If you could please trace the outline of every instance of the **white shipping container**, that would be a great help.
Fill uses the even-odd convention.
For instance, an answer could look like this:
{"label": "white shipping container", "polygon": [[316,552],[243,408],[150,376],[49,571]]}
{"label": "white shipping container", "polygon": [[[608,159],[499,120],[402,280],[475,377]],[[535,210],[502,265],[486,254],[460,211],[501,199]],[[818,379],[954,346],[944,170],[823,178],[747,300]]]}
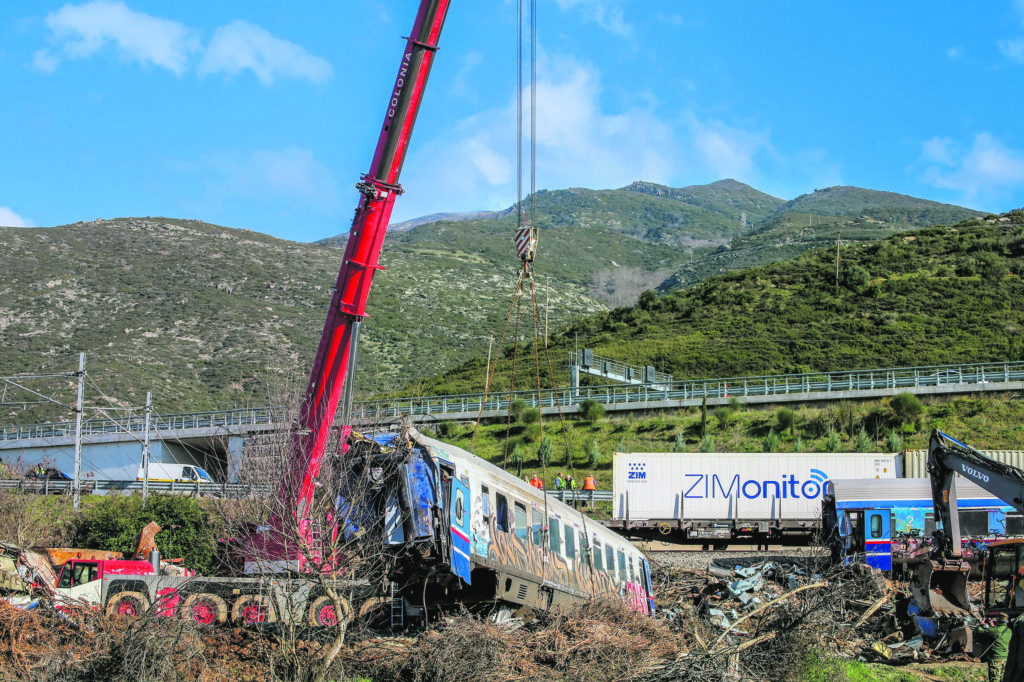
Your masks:
{"label": "white shipping container", "polygon": [[[927,470],[927,450],[905,450],[903,454],[903,464],[902,469],[904,478],[928,478],[929,474]],[[1024,469],[1024,451],[992,451],[978,450],[989,457],[999,462],[1013,466],[1019,469]]]}
{"label": "white shipping container", "polygon": [[832,479],[900,478],[898,454],[851,453],[615,453],[613,479],[614,508],[613,515],[616,520],[642,521],[651,520],[777,520],[816,519],[820,517],[821,498],[825,482]]}

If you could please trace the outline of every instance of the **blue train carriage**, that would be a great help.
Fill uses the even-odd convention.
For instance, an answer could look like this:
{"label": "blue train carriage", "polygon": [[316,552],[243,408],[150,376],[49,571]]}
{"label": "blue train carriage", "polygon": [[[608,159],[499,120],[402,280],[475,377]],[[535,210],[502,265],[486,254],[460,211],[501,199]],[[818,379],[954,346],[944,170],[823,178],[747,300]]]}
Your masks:
{"label": "blue train carriage", "polygon": [[[827,484],[822,503],[823,530],[835,561],[850,563],[861,562],[882,570],[891,570],[914,558],[928,555],[932,534],[936,527],[929,479],[836,479]],[[964,557],[969,560],[979,555],[987,544],[1007,537],[1024,535],[1024,518],[1011,507],[978,486],[958,476],[956,482]]]}
{"label": "blue train carriage", "polygon": [[[514,605],[546,610],[600,598],[620,598],[640,613],[654,614],[649,564],[643,554],[623,538],[601,526],[579,510],[555,500],[511,474],[462,449],[425,436],[410,428],[407,433],[411,448],[405,451],[397,482],[389,496],[384,514],[389,544],[407,548],[394,576],[411,615],[437,607]],[[374,436],[378,444],[393,445],[397,434]]]}

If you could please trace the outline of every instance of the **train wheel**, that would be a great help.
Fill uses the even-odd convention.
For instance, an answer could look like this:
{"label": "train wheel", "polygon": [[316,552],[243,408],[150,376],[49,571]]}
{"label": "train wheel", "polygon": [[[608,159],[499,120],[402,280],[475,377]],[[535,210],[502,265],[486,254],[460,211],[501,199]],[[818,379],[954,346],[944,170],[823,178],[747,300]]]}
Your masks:
{"label": "train wheel", "polygon": [[226,602],[221,597],[211,594],[202,593],[189,596],[185,601],[180,611],[181,617],[197,625],[207,626],[226,623],[228,612]]}
{"label": "train wheel", "polygon": [[140,592],[132,591],[126,591],[117,594],[109,601],[106,610],[106,615],[111,616],[138,617],[145,613],[149,608],[149,601],[147,597]]}
{"label": "train wheel", "polygon": [[270,600],[262,595],[242,595],[235,603],[231,612],[232,622],[242,625],[255,626],[270,624],[276,622],[276,613]]}
{"label": "train wheel", "polygon": [[[331,627],[336,626],[339,622],[339,618],[332,600],[328,596],[324,595],[314,599],[308,611],[308,620],[311,625],[318,627]],[[343,616],[346,622],[351,623],[354,615],[350,604],[346,598],[339,598],[340,607]]]}

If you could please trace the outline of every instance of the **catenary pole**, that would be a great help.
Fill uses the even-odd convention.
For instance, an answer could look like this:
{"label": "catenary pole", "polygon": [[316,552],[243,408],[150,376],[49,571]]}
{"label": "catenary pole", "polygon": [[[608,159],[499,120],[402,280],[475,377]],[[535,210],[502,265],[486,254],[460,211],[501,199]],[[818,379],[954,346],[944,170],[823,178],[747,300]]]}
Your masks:
{"label": "catenary pole", "polygon": [[76,513],[80,511],[81,481],[82,439],[82,419],[84,407],[84,387],[86,356],[83,351],[80,355],[80,360],[78,374],[78,386],[76,416],[75,444],[74,449],[75,462],[73,488],[73,508]]}
{"label": "catenary pole", "polygon": [[146,403],[144,429],[144,440],[142,461],[143,477],[143,488],[142,492],[143,502],[143,507],[146,506],[148,495],[150,452],[150,427],[152,408],[152,393],[148,391]]}

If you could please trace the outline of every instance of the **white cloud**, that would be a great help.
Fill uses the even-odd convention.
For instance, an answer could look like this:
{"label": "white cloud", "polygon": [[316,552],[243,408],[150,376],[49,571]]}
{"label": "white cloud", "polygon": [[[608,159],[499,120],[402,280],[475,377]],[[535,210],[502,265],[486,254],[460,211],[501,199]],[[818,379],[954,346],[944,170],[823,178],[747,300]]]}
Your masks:
{"label": "white cloud", "polygon": [[179,22],[134,11],[122,2],[110,0],[95,0],[81,5],[66,5],[47,16],[46,24],[50,31],[50,47],[36,52],[33,61],[35,68],[45,72],[54,72],[65,59],[88,59],[107,46],[112,46],[123,60],[165,68],[179,76],[196,67],[201,75],[222,73],[231,76],[249,69],[266,86],[281,78],[298,78],[320,84],[332,75],[332,67],[325,59],[311,54],[301,46],[273,35],[262,27],[238,19],[215,30],[208,46],[203,47],[199,31]]}
{"label": "white cloud", "polygon": [[275,37],[259,26],[237,19],[215,31],[199,65],[199,74],[223,73],[233,76],[244,70],[251,70],[264,85],[271,85],[277,77],[306,79],[316,84],[324,82],[332,74],[332,66],[325,60],[311,54],[300,46],[286,40]]}
{"label": "white cloud", "polygon": [[121,59],[162,67],[180,76],[186,68],[191,55],[199,49],[199,42],[195,31],[178,22],[132,11],[124,3],[107,0],[96,0],[82,5],[67,5],[47,16],[46,23],[51,32],[54,46],[51,50],[42,50],[36,53],[34,63],[41,70],[54,71],[62,59],[83,59],[89,57],[109,44],[114,45]]}
{"label": "white cloud", "polygon": [[[538,188],[560,189],[572,186],[598,189],[624,186],[637,179],[668,183],[682,153],[671,127],[642,106],[645,100],[630,102],[631,107],[612,113],[600,109],[601,81],[597,71],[568,59],[547,59],[542,53],[538,92],[537,156]],[[404,181],[409,197],[398,206],[405,216],[442,209],[465,210],[506,207],[515,202],[515,102],[510,100],[504,107],[484,111],[459,121],[454,128],[414,151],[415,158],[408,163]],[[429,197],[429,208],[426,200],[414,201],[411,197]],[[529,163],[528,150],[524,149],[524,165]],[[430,159],[429,164],[417,160]]]}
{"label": "white cloud", "polygon": [[963,57],[964,52],[964,48],[958,45],[948,48],[946,51],[946,57],[952,61],[957,61]]}
{"label": "white cloud", "polygon": [[608,31],[626,38],[632,37],[633,29],[625,20],[623,10],[620,4],[620,0],[555,0],[563,12],[577,7],[587,20],[592,21]]}
{"label": "white cloud", "polygon": [[989,133],[978,133],[968,150],[947,139],[933,139],[922,144],[922,155],[927,164],[923,179],[934,186],[961,192],[968,198],[996,196],[1008,190],[1024,186],[1024,152],[1010,148]]}
{"label": "white cloud", "polygon": [[750,132],[716,121],[702,122],[691,116],[690,123],[694,147],[701,157],[705,166],[711,169],[717,176],[741,179],[750,179],[754,173],[754,155],[770,146],[768,132]]}
{"label": "white cloud", "polygon": [[17,214],[9,208],[4,206],[0,206],[0,226],[11,227],[34,227],[34,224],[30,221]]}
{"label": "white cloud", "polygon": [[997,42],[998,47],[1003,55],[1012,61],[1022,64],[1024,64],[1024,38],[1015,40],[1001,40]]}
{"label": "white cloud", "polygon": [[957,152],[957,145],[951,138],[933,138],[924,142],[922,146],[922,153],[925,160],[929,162],[936,162],[948,166],[954,165],[954,156]]}

